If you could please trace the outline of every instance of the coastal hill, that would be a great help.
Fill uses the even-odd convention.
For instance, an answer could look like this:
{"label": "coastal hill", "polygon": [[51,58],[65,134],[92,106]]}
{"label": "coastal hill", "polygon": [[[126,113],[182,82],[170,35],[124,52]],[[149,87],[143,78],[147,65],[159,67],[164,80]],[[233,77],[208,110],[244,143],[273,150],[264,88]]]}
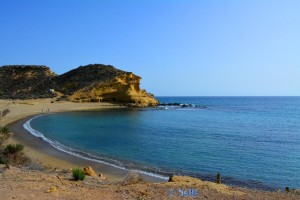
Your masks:
{"label": "coastal hill", "polygon": [[53,87],[53,83],[52,79],[58,75],[51,71],[48,67],[44,66],[32,66],[14,65],[12,66],[6,66],[0,67],[0,99],[27,99],[48,98],[55,97],[57,94],[51,93],[49,89]]}
{"label": "coastal hill", "polygon": [[139,106],[154,106],[158,104],[158,102],[152,94],[140,89],[140,77],[130,72],[126,72],[118,69],[110,65],[95,64],[91,64],[86,66],[82,66],[60,75],[55,74],[48,66],[26,65],[13,65],[0,67],[0,99],[27,99],[50,98],[57,97],[58,99],[76,102],[115,102]]}

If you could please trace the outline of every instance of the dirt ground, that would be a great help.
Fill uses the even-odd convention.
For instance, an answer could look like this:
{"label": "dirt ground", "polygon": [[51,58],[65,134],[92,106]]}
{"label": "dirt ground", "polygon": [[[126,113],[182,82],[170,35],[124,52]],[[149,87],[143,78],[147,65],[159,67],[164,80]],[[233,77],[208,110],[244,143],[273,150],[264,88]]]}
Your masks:
{"label": "dirt ground", "polygon": [[103,199],[107,200],[122,199],[134,199],[138,200],[145,199],[209,199],[217,200],[228,199],[250,199],[257,200],[262,199],[266,200],[283,199],[300,200],[300,191],[282,192],[272,192],[251,190],[235,187],[231,187],[221,184],[217,184],[210,182],[202,181],[198,179],[187,177],[174,177],[173,182],[157,183],[144,183],[139,179],[132,176],[123,181],[118,182],[107,180],[103,180],[97,177],[86,176],[86,179],[82,181],[74,181],[70,170],[64,169],[49,169],[41,171],[37,170],[31,170],[23,168],[10,167],[8,170],[5,165],[0,165],[0,199],[37,199],[41,200],[48,199]]}

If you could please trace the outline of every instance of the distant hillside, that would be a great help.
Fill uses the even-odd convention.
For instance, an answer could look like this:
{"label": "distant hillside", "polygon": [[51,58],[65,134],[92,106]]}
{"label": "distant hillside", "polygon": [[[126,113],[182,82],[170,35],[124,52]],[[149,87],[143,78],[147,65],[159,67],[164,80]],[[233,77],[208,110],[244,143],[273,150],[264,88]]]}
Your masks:
{"label": "distant hillside", "polygon": [[31,66],[17,65],[12,65],[10,66],[6,66],[0,67],[0,99],[20,99],[41,98],[45,98],[54,97],[57,95],[50,92],[49,88],[52,88],[54,84],[52,79],[58,75],[54,74],[48,67],[44,66],[37,66],[29,65]]}
{"label": "distant hillside", "polygon": [[109,65],[95,64],[91,64],[86,66],[81,66],[61,75],[57,75],[51,71],[49,67],[43,66],[27,65],[18,65],[4,66],[0,67],[0,99],[25,99],[48,98],[58,97],[61,99],[77,102],[98,102],[102,101],[126,103],[142,106],[153,106],[158,104],[158,101],[152,95],[139,88],[141,78],[130,72],[126,72]]}

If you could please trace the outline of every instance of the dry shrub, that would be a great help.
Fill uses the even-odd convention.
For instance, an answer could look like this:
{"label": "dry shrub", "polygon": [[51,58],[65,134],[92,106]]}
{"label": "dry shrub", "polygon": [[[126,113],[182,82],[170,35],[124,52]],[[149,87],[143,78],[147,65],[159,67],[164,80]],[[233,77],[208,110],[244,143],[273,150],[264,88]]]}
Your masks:
{"label": "dry shrub", "polygon": [[25,155],[24,152],[24,146],[20,144],[9,144],[3,149],[0,155],[0,156],[2,159],[3,164],[18,165],[22,165],[27,164],[31,162],[30,158]]}
{"label": "dry shrub", "polygon": [[10,110],[6,108],[7,109],[4,109],[1,113],[1,117],[5,117],[10,111]]}

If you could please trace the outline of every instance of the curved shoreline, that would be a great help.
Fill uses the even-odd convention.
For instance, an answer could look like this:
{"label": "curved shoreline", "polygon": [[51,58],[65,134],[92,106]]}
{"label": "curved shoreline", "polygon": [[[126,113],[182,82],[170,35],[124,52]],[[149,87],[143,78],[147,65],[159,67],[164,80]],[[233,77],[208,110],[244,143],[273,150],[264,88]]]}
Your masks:
{"label": "curved shoreline", "polygon": [[[23,127],[25,130],[36,138],[39,138],[41,142],[46,143],[55,149],[70,156],[75,157],[78,159],[85,160],[90,162],[95,163],[111,167],[110,171],[120,170],[125,172],[129,172],[127,164],[120,160],[115,160],[108,157],[98,157],[83,151],[79,151],[75,149],[61,144],[57,141],[54,141],[46,137],[40,132],[31,127],[30,124],[31,120],[36,119],[34,118],[45,116],[44,115],[36,115],[31,117],[24,121]],[[258,185],[251,185],[251,182],[233,177],[222,177],[223,182],[228,185],[232,186],[236,186],[253,189],[261,189],[267,191],[275,191],[282,188],[269,185],[257,182],[255,183]],[[152,170],[147,171],[147,169],[140,166],[136,166],[135,168],[129,168],[133,171],[138,172],[143,175],[145,179],[151,182],[162,182],[168,180],[170,174],[168,174],[166,170],[165,173],[160,173],[156,171]],[[201,174],[191,173],[186,173],[182,175],[200,178],[202,180],[214,182],[214,176]],[[112,172],[103,172],[105,174],[109,174]],[[97,164],[95,164],[95,168],[98,168]],[[102,167],[98,169],[102,172]],[[178,174],[181,174],[178,170]],[[117,178],[122,178],[121,176]]]}
{"label": "curved shoreline", "polygon": [[[25,153],[30,157],[41,162],[42,164],[50,166],[54,168],[69,169],[74,167],[90,165],[97,172],[102,173],[111,180],[121,180],[128,174],[129,170],[118,169],[111,166],[78,158],[53,148],[50,144],[30,134],[23,128],[23,124],[34,116],[39,115],[44,111],[48,111],[51,113],[85,111],[98,111],[116,109],[124,109],[125,107],[120,105],[100,102],[98,103],[85,103],[63,102],[55,102],[55,99],[40,99],[36,100],[0,100],[0,108],[8,108],[10,111],[6,117],[0,119],[0,126],[6,126],[10,128],[12,135],[8,142],[11,143],[19,143],[25,145]],[[143,175],[146,181],[151,182],[162,182],[162,179],[157,178],[145,175]]]}
{"label": "curved shoreline", "polygon": [[[51,113],[82,111],[82,112],[89,111],[96,111],[116,109],[124,109],[124,107],[106,103],[74,103],[70,102],[52,103],[48,100],[38,101],[32,101],[29,103],[22,101],[13,102],[12,106],[10,107],[12,112],[9,114],[8,119],[10,119],[10,123],[4,123],[5,119],[1,121],[1,124],[8,125],[14,134],[11,138],[13,143],[20,143],[25,145],[25,150],[27,155],[42,162],[44,164],[49,165],[54,168],[63,168],[63,169],[90,165],[98,172],[102,173],[111,180],[121,180],[127,175],[128,171],[127,169],[117,167],[105,164],[106,163],[99,163],[81,158],[76,157],[67,153],[54,148],[42,139],[34,136],[24,129],[23,124],[34,117],[41,114],[41,108],[50,108]],[[146,181],[153,182],[161,182],[166,180],[159,179],[145,173],[144,177]],[[226,181],[226,177],[222,177],[225,184],[233,186],[238,186],[246,188],[257,189],[256,187],[250,187],[246,184],[232,184]],[[209,178],[191,174],[186,174],[184,175],[201,178],[201,180],[214,181],[214,179],[207,179]],[[274,191],[274,187],[268,189],[269,187],[262,185],[265,187],[257,187],[261,189],[269,191]],[[233,177],[228,177],[231,182]],[[0,100],[0,106],[3,101]],[[150,170],[150,173],[156,173]]]}
{"label": "curved shoreline", "polygon": [[[120,166],[116,164],[111,163],[105,160],[101,160],[101,158],[99,158],[86,152],[82,152],[63,145],[56,141],[53,141],[46,137],[41,133],[33,128],[31,126],[30,122],[36,118],[40,117],[45,115],[46,114],[42,114],[40,115],[36,115],[31,118],[23,124],[23,128],[28,132],[34,136],[41,139],[45,142],[49,144],[54,148],[62,152],[78,158],[81,159],[101,164],[110,166],[119,170],[123,170],[127,172],[129,172],[129,170],[125,167]],[[165,177],[161,175],[141,170],[137,169],[134,169],[130,171],[132,171],[140,173],[145,179],[149,180],[149,176],[154,180],[162,180],[160,181],[168,180],[169,177]],[[114,160],[111,161],[114,162],[118,163],[120,161]]]}
{"label": "curved shoreline", "polygon": [[[93,159],[87,159],[82,156],[78,156],[72,155],[68,152],[62,151],[53,146],[50,142],[45,141],[43,138],[35,136],[23,127],[23,125],[32,119],[36,117],[41,115],[41,113],[35,113],[20,119],[17,119],[8,125],[11,131],[14,133],[11,139],[13,143],[20,143],[25,146],[26,154],[33,158],[38,160],[42,163],[50,166],[54,168],[59,168],[68,169],[76,167],[83,167],[88,165],[92,167],[95,171],[103,174],[111,180],[121,181],[128,174],[129,170],[118,166],[114,166],[110,164],[103,162],[98,162]],[[142,170],[136,169],[132,170],[137,171],[141,173],[146,182],[163,182],[167,180],[166,177],[160,178],[160,174],[156,174],[159,176],[153,176],[154,172],[149,172]],[[124,109],[124,107],[115,107],[110,109],[106,107],[98,107],[97,109],[93,108],[70,109],[64,109],[57,112],[52,112],[48,114],[55,114],[55,113],[80,111],[84,112],[89,111],[96,111],[116,109]],[[213,177],[206,177],[191,175],[186,174],[189,176],[197,177],[203,180],[213,181]],[[249,188],[253,188],[246,185],[247,184],[235,184],[233,185],[238,186]],[[264,187],[259,188],[270,191],[274,191],[274,188]],[[226,177],[223,177],[223,181],[230,185],[230,183],[226,181]],[[78,104],[74,103],[76,105]]]}
{"label": "curved shoreline", "polygon": [[[129,172],[127,169],[115,166],[111,164],[103,162],[98,162],[94,160],[82,157],[79,157],[74,155],[70,155],[70,153],[61,151],[54,147],[49,143],[40,138],[33,135],[27,130],[22,126],[27,122],[33,118],[40,115],[32,115],[18,120],[7,125],[13,133],[11,138],[12,142],[17,142],[25,145],[25,152],[31,157],[40,161],[44,164],[60,168],[67,168],[78,167],[91,166],[95,171],[103,174],[111,180],[116,181],[123,180]],[[148,182],[162,182],[167,181],[161,178],[151,175],[146,172],[140,172],[144,179]]]}

